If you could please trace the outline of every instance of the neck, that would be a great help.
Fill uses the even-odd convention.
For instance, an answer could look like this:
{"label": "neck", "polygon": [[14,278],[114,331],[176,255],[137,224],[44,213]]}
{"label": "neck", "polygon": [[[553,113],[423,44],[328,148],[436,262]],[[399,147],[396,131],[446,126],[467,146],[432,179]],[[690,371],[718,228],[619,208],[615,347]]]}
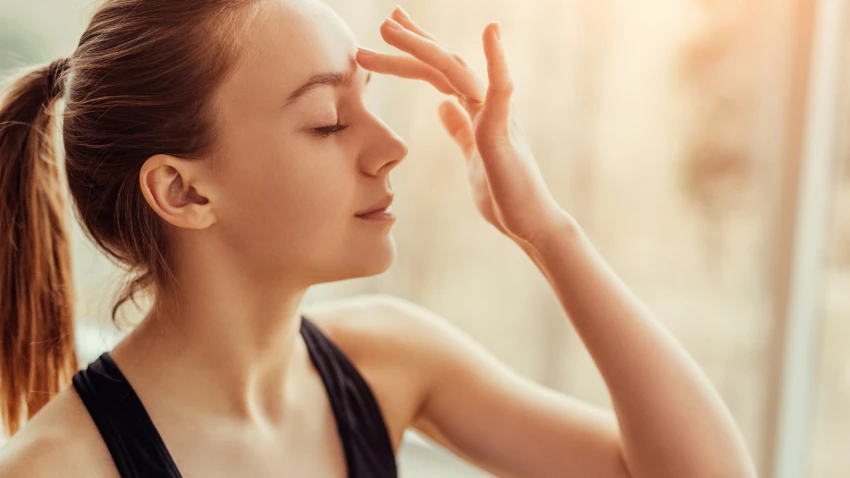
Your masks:
{"label": "neck", "polygon": [[110,354],[139,394],[139,389],[157,390],[157,396],[149,398],[170,408],[242,421],[276,423],[284,419],[287,404],[297,400],[298,384],[304,378],[309,359],[300,331],[301,320],[299,306],[307,288],[262,285],[253,280],[240,280],[239,275],[226,273],[194,274],[192,280],[177,280],[180,287],[174,296],[160,298],[147,316]]}

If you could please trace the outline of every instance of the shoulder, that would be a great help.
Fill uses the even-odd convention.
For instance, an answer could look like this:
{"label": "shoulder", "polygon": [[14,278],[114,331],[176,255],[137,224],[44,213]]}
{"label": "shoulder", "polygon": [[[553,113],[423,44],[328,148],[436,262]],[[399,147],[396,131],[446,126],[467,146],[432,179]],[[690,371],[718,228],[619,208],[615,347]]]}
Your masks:
{"label": "shoulder", "polygon": [[47,476],[84,476],[94,478],[118,478],[117,470],[113,467],[111,457],[87,411],[72,387],[68,386],[53,398],[40,410],[12,437],[0,449],[0,477],[33,478]]}
{"label": "shoulder", "polygon": [[341,300],[319,307],[304,314],[312,320],[355,361],[373,356],[377,359],[386,359],[388,355],[413,358],[418,355],[431,355],[445,353],[446,341],[453,342],[457,341],[472,342],[471,338],[448,320],[436,312],[406,299],[388,294],[369,294]]}
{"label": "shoulder", "polygon": [[470,335],[435,311],[403,299],[387,295],[364,297],[355,312],[341,314],[332,321],[343,343],[347,341],[366,359],[396,371],[395,381],[386,381],[388,390],[407,380],[415,382],[418,392],[415,411],[407,425],[463,459],[496,476],[561,476],[564,470],[596,469],[592,473],[577,472],[583,476],[627,476],[620,457],[616,420],[613,414],[550,389],[523,376],[501,361]]}
{"label": "shoulder", "polygon": [[414,377],[422,399],[429,393],[437,380],[445,380],[446,375],[460,373],[474,358],[489,355],[485,348],[468,334],[436,311],[403,298],[387,294],[369,294],[335,302],[316,310],[315,315],[305,314],[309,318],[317,317],[315,321],[325,332],[358,366],[392,370],[398,380],[405,381],[405,377]]}
{"label": "shoulder", "polygon": [[351,361],[370,385],[384,413],[394,446],[398,449],[405,429],[414,425],[422,412],[424,403],[439,379],[454,370],[456,361],[451,359],[471,346],[476,347],[475,343],[447,320],[435,312],[405,299],[386,294],[369,294],[329,302],[307,308],[304,313]]}

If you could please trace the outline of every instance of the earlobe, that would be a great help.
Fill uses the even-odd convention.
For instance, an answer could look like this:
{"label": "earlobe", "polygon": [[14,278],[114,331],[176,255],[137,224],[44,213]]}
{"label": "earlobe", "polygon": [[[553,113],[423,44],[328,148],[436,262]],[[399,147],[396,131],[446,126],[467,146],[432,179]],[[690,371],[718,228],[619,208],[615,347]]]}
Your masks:
{"label": "earlobe", "polygon": [[198,191],[198,182],[195,175],[195,169],[188,161],[167,155],[154,155],[145,162],[141,169],[139,178],[141,191],[150,207],[161,217],[174,226],[187,229],[203,229],[213,224],[216,220],[210,200]]}

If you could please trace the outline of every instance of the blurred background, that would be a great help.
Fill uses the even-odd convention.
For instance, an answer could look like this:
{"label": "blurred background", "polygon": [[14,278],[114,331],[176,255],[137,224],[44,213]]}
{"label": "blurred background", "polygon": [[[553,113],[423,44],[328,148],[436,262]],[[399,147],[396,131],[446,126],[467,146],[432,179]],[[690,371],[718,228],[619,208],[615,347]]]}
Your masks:
{"label": "blurred background", "polygon": [[[847,46],[850,9],[840,0],[647,0],[637,3],[624,0],[406,0],[401,5],[424,27],[460,54],[485,78],[481,33],[488,21],[499,20],[516,85],[515,112],[527,131],[545,179],[560,205],[577,218],[602,255],[705,369],[732,412],[764,477],[846,477],[850,466],[850,135],[850,50]],[[480,218],[473,204],[460,153],[442,129],[435,110],[442,96],[426,84],[378,75],[370,88],[370,104],[410,145],[409,159],[394,171],[397,262],[380,276],[321,285],[310,291],[304,305],[373,292],[393,294],[427,306],[454,322],[515,370],[547,386],[595,404],[611,406],[603,381],[545,279],[523,252]],[[71,55],[97,2],[77,0],[0,0],[0,78],[7,70]],[[123,273],[95,250],[74,224],[74,265],[79,301],[77,342],[82,364],[115,344],[143,312],[127,307],[118,328],[107,319]],[[489,477],[411,431],[399,455],[402,477]],[[366,47],[386,51],[377,28],[396,3],[382,0],[330,1]]]}

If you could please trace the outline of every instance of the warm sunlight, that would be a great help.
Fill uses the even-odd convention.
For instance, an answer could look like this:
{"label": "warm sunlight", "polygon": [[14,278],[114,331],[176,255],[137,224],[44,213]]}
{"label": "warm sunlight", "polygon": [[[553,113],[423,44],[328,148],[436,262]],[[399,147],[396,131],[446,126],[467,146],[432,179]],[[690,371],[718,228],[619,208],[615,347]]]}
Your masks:
{"label": "warm sunlight", "polygon": [[[489,78],[484,27],[497,21],[513,88],[509,111],[521,127],[551,198],[573,218],[607,264],[691,357],[716,389],[760,475],[766,478],[838,478],[846,476],[850,420],[850,192],[850,88],[849,9],[839,0],[500,0],[408,0],[400,5],[451,53],[457,53],[482,80]],[[256,51],[270,59],[259,66],[248,61],[216,103],[228,119],[223,157],[240,157],[216,183],[208,170],[181,158],[174,140],[156,164],[129,173],[148,205],[177,231],[213,229],[223,235],[210,245],[187,233],[174,240],[186,253],[173,260],[195,272],[189,283],[208,297],[231,293],[246,278],[246,296],[264,297],[254,286],[260,283],[275,299],[287,284],[317,279],[302,299],[284,301],[288,315],[356,297],[394,296],[437,312],[523,378],[608,412],[621,412],[587,339],[565,309],[562,289],[513,241],[535,210],[499,208],[500,188],[521,190],[515,197],[530,198],[527,169],[502,169],[503,179],[473,143],[472,157],[447,132],[446,117],[462,135],[465,115],[476,107],[462,104],[441,121],[438,105],[448,96],[409,71],[374,72],[364,100],[351,101],[343,87],[326,79],[278,117],[261,109],[271,103],[260,94],[288,88],[289,64],[312,73],[351,66],[337,50],[361,46],[383,53],[404,53],[389,45],[381,27],[396,4],[377,1],[311,0],[313,27],[269,29],[266,43],[293,47]],[[96,246],[67,207],[73,277],[75,346],[81,368],[117,345],[149,312],[148,296],[120,307],[117,326],[109,318],[128,273]],[[114,0],[32,0],[0,4],[0,81],[5,86],[22,69],[73,55],[97,5]],[[388,426],[403,441],[397,458],[401,477],[479,478],[497,475],[418,429]],[[115,212],[134,201],[114,188],[121,201],[98,205],[104,216],[90,217],[126,244],[152,242],[145,228],[121,228],[137,216]],[[223,353],[214,359],[226,371],[229,336],[216,341],[215,323],[234,337],[248,335],[246,321],[274,308],[257,307],[196,329]],[[395,390],[416,389],[410,374],[399,374],[386,359],[371,364]],[[0,329],[16,331],[17,341],[37,338],[9,325],[25,292],[0,307]],[[173,117],[167,109],[144,117],[167,129],[195,124],[193,115]],[[212,252],[227,246],[254,266],[242,275]],[[245,380],[251,391],[275,388],[259,380],[280,364],[268,359]],[[453,440],[471,450],[490,450],[498,438],[458,434]],[[121,100],[101,109],[107,133],[135,132],[135,122],[115,122],[109,113]],[[329,4],[353,33],[312,11],[312,3]],[[102,74],[144,79],[149,70],[129,63],[118,73],[105,66]],[[134,155],[157,131],[116,140]],[[384,408],[386,422],[411,417],[400,398]],[[115,137],[101,142],[73,137],[77,155],[95,151]],[[393,223],[366,220],[352,212],[381,203],[371,219],[394,216]],[[393,191],[371,181],[386,162]],[[198,187],[171,202],[157,201],[192,181]],[[20,193],[27,178],[15,183],[0,170],[0,186]],[[361,360],[381,347],[374,340],[350,353]],[[206,192],[213,202],[235,200],[219,210],[195,199]],[[218,272],[232,281],[218,288],[204,282]],[[603,310],[615,300],[604,300],[575,314]],[[165,259],[165,240],[145,258]],[[156,104],[169,82],[139,104]],[[126,54],[144,46],[128,41],[115,51]],[[283,398],[309,402],[309,389]],[[196,79],[218,74],[217,65],[208,65]],[[353,234],[338,224],[355,216]],[[476,153],[488,175],[472,168]],[[245,405],[254,412],[266,403],[260,400]],[[368,329],[389,336],[393,326]],[[221,39],[239,32],[221,27]],[[93,177],[113,172],[91,167]],[[180,203],[196,207],[180,216]],[[350,309],[367,315],[356,299]],[[185,45],[174,38],[174,56]],[[293,440],[293,451],[310,442]],[[347,330],[343,320],[330,329]]]}

